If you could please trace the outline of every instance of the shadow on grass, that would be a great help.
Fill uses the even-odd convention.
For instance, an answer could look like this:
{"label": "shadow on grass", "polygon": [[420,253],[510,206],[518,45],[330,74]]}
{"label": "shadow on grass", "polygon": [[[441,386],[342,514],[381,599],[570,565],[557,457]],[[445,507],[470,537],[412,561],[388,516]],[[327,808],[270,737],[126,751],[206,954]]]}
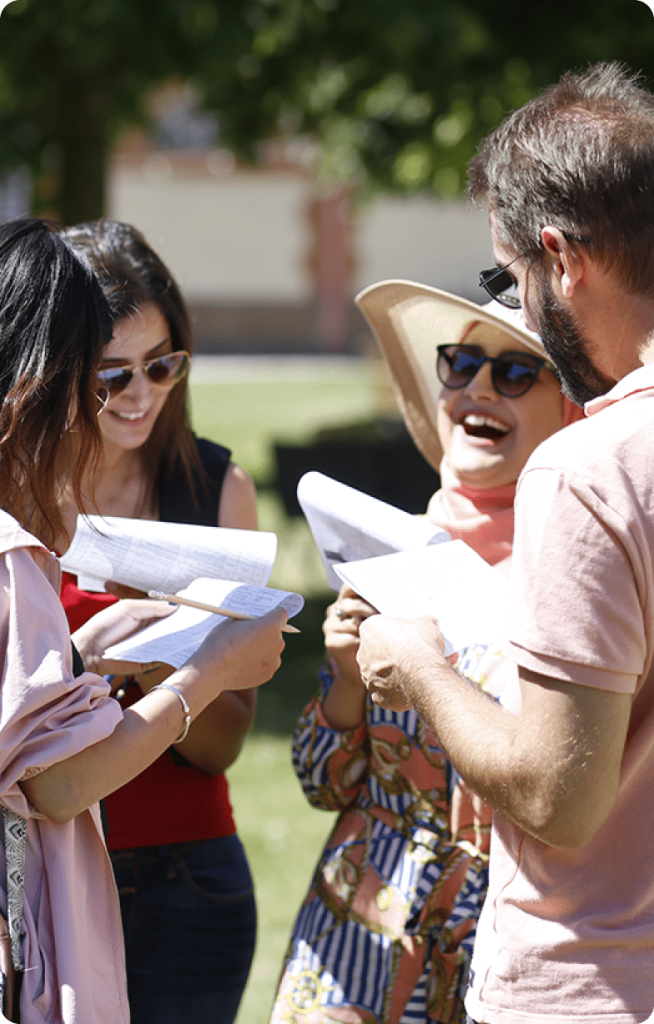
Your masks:
{"label": "shadow on grass", "polygon": [[324,595],[307,599],[301,612],[292,619],[292,623],[301,630],[301,634],[286,636],[286,646],[282,659],[282,665],[272,680],[259,690],[256,716],[253,733],[270,733],[280,735],[291,735],[303,708],[316,691],[318,686],[317,674],[324,657],[322,624],[326,607],[334,600],[334,592],[326,591]]}

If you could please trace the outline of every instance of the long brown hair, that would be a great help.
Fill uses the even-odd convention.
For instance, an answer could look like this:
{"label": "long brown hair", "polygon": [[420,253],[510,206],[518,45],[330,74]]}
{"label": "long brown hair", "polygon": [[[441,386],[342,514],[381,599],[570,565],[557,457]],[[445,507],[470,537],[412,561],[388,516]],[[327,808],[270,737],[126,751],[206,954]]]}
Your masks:
{"label": "long brown hair", "polygon": [[[167,267],[138,230],[129,224],[106,219],[76,225],[63,231],[66,239],[87,258],[101,285],[115,321],[138,312],[147,303],[155,304],[167,322],[173,349],[192,352],[193,340],[187,308],[178,285]],[[195,501],[198,482],[202,486],[208,482],[193,437],[188,409],[188,376],[172,388],[156,421],[151,434],[142,449],[142,464],[148,499],[155,495],[161,482],[181,473],[187,481]]]}
{"label": "long brown hair", "polygon": [[[101,444],[97,418],[99,407],[95,376],[105,347],[112,335],[112,318],[105,298],[89,266],[58,233],[54,226],[37,219],[19,219],[0,226],[0,501],[4,509],[50,547],[64,528],[57,504],[61,468],[68,465],[75,498],[81,499],[81,483],[86,469],[97,458]],[[85,437],[84,445],[74,444],[75,430]]]}

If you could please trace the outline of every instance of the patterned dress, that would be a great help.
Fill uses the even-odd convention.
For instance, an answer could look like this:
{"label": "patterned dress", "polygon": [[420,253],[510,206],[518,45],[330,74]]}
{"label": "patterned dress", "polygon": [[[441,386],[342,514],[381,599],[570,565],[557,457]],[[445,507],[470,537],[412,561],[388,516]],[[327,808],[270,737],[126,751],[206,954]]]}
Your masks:
{"label": "patterned dress", "polygon": [[[463,1001],[475,928],[486,890],[490,813],[483,803],[463,787],[436,740],[412,710],[400,714],[380,709],[367,698],[366,721],[354,730],[339,732],[329,726],[321,707],[332,680],[328,671],[322,670],[320,691],[303,712],[294,735],[293,762],[306,796],[314,807],[341,812],[321,855],[310,888],[294,924],[271,1020],[276,1024],[326,1024],[339,1021],[361,1024],[456,1024],[465,1020]],[[488,685],[488,667],[497,664],[499,651],[478,649],[468,652],[457,668],[482,686]]]}

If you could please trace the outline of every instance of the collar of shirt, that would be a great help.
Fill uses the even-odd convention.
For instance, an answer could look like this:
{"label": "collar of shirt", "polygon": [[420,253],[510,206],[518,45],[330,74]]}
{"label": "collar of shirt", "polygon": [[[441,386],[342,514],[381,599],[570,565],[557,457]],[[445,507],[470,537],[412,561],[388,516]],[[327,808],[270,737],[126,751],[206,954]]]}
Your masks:
{"label": "collar of shirt", "polygon": [[591,416],[625,398],[637,393],[654,389],[654,362],[640,367],[626,375],[607,393],[592,400],[585,404],[584,409],[586,415]]}

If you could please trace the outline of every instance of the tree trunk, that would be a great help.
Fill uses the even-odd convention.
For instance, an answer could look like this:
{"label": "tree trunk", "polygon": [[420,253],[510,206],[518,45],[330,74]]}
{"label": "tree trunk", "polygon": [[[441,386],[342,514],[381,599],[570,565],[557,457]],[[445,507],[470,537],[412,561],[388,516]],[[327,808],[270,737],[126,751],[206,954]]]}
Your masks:
{"label": "tree trunk", "polygon": [[60,171],[60,185],[55,201],[61,221],[67,226],[86,220],[95,219],[104,215],[106,198],[106,165],[108,145],[108,124],[111,107],[111,92],[108,75],[95,73],[87,77],[77,76],[65,77],[60,86],[59,119],[60,125],[59,136],[62,148],[62,159]]}

